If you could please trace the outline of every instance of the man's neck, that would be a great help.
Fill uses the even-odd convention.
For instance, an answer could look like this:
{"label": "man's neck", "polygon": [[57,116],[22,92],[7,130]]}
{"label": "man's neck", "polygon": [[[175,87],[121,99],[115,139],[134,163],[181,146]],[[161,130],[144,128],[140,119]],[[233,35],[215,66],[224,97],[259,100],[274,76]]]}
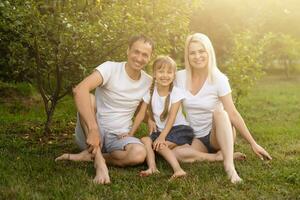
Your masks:
{"label": "man's neck", "polygon": [[139,80],[141,76],[141,71],[139,70],[135,70],[131,68],[128,64],[127,62],[125,65],[125,70],[127,74],[131,79],[135,80]]}

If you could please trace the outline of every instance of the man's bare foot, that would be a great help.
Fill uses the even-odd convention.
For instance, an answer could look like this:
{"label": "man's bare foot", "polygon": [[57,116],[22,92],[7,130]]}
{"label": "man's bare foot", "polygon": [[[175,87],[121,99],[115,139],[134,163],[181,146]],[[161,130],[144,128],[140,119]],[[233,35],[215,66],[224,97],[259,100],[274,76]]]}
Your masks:
{"label": "man's bare foot", "polygon": [[141,171],[139,174],[139,176],[144,177],[151,176],[149,175],[160,173],[158,169],[156,168],[149,168],[149,169]]}
{"label": "man's bare foot", "polygon": [[65,160],[78,161],[91,161],[93,160],[92,155],[93,154],[91,154],[86,150],[83,151],[77,154],[67,154],[69,153],[63,154],[55,159],[55,161]]}
{"label": "man's bare foot", "polygon": [[109,184],[111,183],[110,178],[108,173],[108,169],[106,165],[104,160],[101,162],[95,162],[96,174],[96,175],[93,180],[94,183],[97,184]]}
{"label": "man's bare foot", "polygon": [[175,173],[171,176],[170,180],[172,180],[178,178],[184,177],[188,174],[182,169],[179,170],[174,172]]}
{"label": "man's bare foot", "polygon": [[[246,155],[244,153],[238,152],[234,152],[233,155],[234,160],[239,160],[241,161],[246,160]],[[221,152],[222,151],[218,151],[216,154],[216,161],[223,161],[223,156]]]}

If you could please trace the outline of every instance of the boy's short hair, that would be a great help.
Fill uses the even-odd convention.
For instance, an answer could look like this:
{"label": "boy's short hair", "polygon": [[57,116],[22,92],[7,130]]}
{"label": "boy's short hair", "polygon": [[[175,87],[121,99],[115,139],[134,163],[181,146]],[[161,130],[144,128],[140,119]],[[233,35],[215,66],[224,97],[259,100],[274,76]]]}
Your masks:
{"label": "boy's short hair", "polygon": [[144,41],[142,42],[147,43],[151,45],[152,51],[153,53],[154,48],[154,44],[153,40],[146,36],[141,34],[141,35],[132,36],[129,40],[128,45],[129,49],[131,48],[133,44],[137,41]]}

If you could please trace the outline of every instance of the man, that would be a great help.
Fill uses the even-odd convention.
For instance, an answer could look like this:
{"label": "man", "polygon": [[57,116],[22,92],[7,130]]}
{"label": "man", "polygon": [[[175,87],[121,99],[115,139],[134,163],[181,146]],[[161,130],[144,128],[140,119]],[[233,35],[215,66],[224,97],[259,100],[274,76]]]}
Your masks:
{"label": "man", "polygon": [[[146,155],[146,151],[140,140],[127,134],[130,130],[132,122],[132,118],[142,98],[147,92],[151,84],[151,77],[142,70],[149,63],[154,46],[152,41],[148,38],[142,35],[131,38],[127,52],[127,62],[106,62],[97,67],[93,73],[86,78],[73,89],[74,97],[78,113],[78,118],[75,132],[78,145],[84,150],[78,154],[64,154],[55,160],[94,160],[96,171],[94,182],[100,184],[105,184],[110,183],[110,180],[106,163],[110,165],[121,166],[119,167],[136,165],[144,162]],[[95,97],[89,93],[96,88]]]}

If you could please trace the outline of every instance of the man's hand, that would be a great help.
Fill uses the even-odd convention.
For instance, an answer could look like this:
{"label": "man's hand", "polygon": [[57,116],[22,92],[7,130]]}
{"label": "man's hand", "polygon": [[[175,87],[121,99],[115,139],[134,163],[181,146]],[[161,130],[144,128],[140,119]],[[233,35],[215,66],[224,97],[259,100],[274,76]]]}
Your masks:
{"label": "man's hand", "polygon": [[99,147],[100,141],[100,137],[98,131],[98,130],[94,129],[96,130],[89,131],[88,135],[87,136],[86,142],[88,146],[88,151],[94,155],[96,154],[97,150]]}
{"label": "man's hand", "polygon": [[131,136],[127,133],[123,133],[119,135],[118,134],[118,139],[121,139]]}

